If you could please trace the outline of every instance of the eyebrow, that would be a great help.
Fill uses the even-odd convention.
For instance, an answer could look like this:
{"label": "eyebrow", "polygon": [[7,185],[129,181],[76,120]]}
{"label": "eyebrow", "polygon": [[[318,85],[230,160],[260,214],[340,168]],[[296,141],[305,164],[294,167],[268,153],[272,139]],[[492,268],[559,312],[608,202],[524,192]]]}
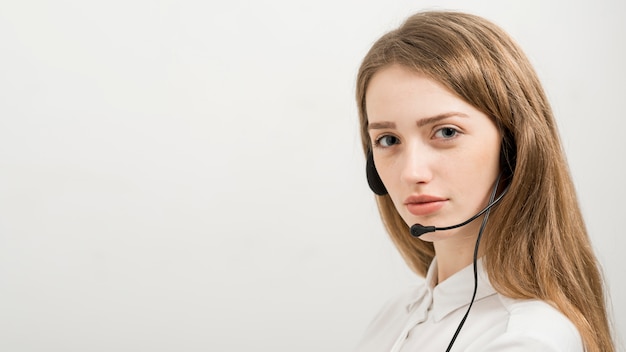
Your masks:
{"label": "eyebrow", "polygon": [[[464,118],[468,118],[468,115],[460,112],[447,112],[430,117],[419,119],[416,123],[418,127],[423,127],[430,124],[433,124],[441,120],[455,116]],[[396,127],[395,122],[388,122],[373,122],[368,124],[368,130],[379,129],[392,129]]]}

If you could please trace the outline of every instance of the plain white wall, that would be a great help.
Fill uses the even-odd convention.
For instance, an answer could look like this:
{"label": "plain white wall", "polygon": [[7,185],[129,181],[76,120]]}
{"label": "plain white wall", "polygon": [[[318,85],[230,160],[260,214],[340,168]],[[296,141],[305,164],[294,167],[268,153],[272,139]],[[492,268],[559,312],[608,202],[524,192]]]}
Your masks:
{"label": "plain white wall", "polygon": [[3,1],[0,9],[0,351],[346,351],[353,347],[374,314],[389,297],[419,280],[407,270],[382,229],[371,193],[365,183],[354,102],[354,78],[360,61],[372,42],[416,10],[427,8],[459,9],[482,15],[501,25],[519,41],[537,68],[555,110],[593,244],[605,270],[613,301],[618,332],[623,335],[626,328],[626,289],[621,272],[625,242],[621,223],[626,195],[624,161],[626,123],[623,117],[626,39],[623,1],[398,1],[221,1]]}

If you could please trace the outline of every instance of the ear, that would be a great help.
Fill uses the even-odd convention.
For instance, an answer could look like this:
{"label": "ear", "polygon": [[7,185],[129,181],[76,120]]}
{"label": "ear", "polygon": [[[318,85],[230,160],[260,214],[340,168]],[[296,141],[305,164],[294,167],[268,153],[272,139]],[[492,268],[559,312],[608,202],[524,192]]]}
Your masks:
{"label": "ear", "polygon": [[371,150],[367,152],[366,173],[368,184],[371,190],[376,194],[380,196],[386,195],[388,193],[377,171],[374,163],[373,154]]}

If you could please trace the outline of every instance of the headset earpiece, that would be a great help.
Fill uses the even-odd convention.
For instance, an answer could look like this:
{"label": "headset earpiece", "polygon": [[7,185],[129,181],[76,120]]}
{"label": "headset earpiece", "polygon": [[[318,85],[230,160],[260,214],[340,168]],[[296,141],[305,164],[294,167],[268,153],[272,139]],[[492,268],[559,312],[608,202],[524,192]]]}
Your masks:
{"label": "headset earpiece", "polygon": [[366,169],[366,173],[368,184],[371,190],[376,194],[380,196],[386,195],[388,193],[377,171],[374,163],[373,154],[370,150],[367,155]]}

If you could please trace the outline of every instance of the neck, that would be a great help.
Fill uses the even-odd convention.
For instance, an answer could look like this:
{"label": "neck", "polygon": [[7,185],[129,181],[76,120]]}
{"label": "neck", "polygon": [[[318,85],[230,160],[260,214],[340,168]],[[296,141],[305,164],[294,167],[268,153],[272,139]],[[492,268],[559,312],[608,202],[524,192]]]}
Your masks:
{"label": "neck", "polygon": [[[477,236],[465,236],[458,234],[449,238],[433,242],[437,259],[438,278],[437,283],[441,283],[454,274],[471,264],[472,264],[475,245]],[[478,257],[482,256],[482,243],[479,248]]]}

